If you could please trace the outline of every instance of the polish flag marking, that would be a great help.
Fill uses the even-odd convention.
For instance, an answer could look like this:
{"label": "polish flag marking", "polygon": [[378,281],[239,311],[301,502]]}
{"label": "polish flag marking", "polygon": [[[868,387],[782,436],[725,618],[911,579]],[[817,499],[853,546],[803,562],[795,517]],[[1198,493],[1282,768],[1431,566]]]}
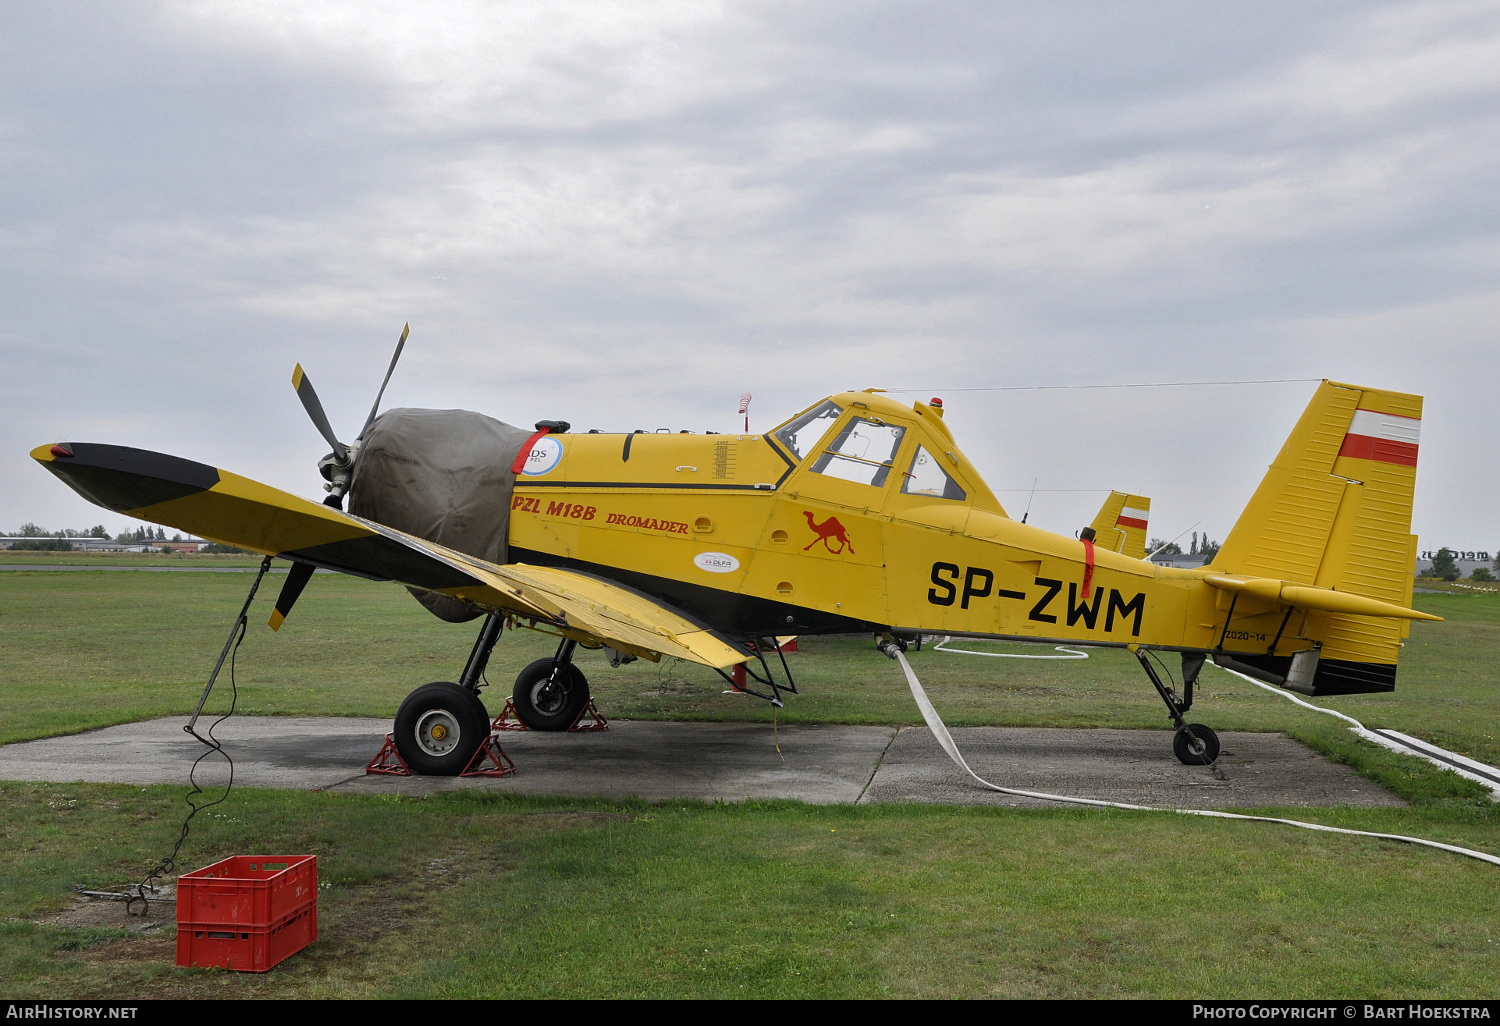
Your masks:
{"label": "polish flag marking", "polygon": [[1149,511],[1124,506],[1117,520],[1117,526],[1146,529],[1148,525]]}
{"label": "polish flag marking", "polygon": [[1338,455],[1412,467],[1417,465],[1420,428],[1420,419],[1356,409]]}

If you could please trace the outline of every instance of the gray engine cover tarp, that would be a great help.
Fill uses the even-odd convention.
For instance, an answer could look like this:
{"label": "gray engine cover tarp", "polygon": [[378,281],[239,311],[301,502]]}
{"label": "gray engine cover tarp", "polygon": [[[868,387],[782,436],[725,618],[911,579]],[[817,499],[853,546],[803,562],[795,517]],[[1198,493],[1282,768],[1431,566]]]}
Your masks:
{"label": "gray engine cover tarp", "polygon": [[[510,468],[530,432],[470,411],[396,408],[379,415],[364,435],[348,496],[348,512],[497,564],[506,562],[510,504],[516,476]],[[434,614],[452,623],[478,618],[481,612],[447,596],[411,589],[413,595]]]}

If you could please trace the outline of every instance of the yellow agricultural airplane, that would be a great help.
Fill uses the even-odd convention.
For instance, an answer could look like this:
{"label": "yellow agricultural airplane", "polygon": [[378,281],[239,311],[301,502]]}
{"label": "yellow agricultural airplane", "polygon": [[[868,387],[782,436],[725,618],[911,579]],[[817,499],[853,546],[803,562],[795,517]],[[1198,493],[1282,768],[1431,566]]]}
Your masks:
{"label": "yellow agricultural airplane", "polygon": [[[919,633],[1127,648],[1136,654],[1177,728],[1173,750],[1184,763],[1211,763],[1219,752],[1212,730],[1184,721],[1204,658],[1308,695],[1390,691],[1410,619],[1440,619],[1410,608],[1416,544],[1410,525],[1422,398],[1324,381],[1211,564],[1197,569],[1161,568],[1143,560],[1146,500],[1117,492],[1080,538],[1057,534],[1011,519],[945,425],[940,404],[901,404],[874,389],[829,396],[767,434],[573,433],[565,422],[542,422],[532,434],[465,411],[391,410],[377,418],[379,396],[354,446],[338,442],[300,365],[293,384],[333,452],[320,463],[331,495],[321,504],[206,465],[141,449],[89,443],[42,445],[31,455],[87,499],[112,510],[294,563],[271,620],[278,628],[316,567],[401,583],[447,620],[487,616],[459,681],[421,686],[404,701],[395,720],[394,743],[414,772],[456,775],[490,730],[477,686],[505,623],[559,635],[558,652],[521,672],[512,694],[521,719],[535,729],[567,729],[588,702],[588,682],[572,661],[575,645],[610,648],[611,660],[673,656],[724,671],[743,664],[773,702],[795,689],[776,637],[868,631],[888,652]],[[1147,656],[1151,650],[1182,653],[1181,691],[1163,682]]]}

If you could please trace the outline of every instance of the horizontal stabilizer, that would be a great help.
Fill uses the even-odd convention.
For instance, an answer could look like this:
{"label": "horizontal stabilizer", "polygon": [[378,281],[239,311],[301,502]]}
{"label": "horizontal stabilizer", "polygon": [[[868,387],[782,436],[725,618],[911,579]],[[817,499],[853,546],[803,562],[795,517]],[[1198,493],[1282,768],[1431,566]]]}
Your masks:
{"label": "horizontal stabilizer", "polygon": [[1300,608],[1338,613],[1412,620],[1443,621],[1442,617],[1356,594],[1309,586],[1290,584],[1273,579],[1233,577],[1219,574],[1211,574],[1204,578],[1209,585],[1224,591],[1250,594],[1264,600]]}

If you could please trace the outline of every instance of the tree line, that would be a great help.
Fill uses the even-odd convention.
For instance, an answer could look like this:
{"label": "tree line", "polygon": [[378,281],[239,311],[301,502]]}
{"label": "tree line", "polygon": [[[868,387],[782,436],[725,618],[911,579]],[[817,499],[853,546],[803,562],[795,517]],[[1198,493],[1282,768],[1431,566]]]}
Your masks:
{"label": "tree line", "polygon": [[[69,551],[73,549],[72,539],[90,539],[111,540],[111,535],[102,524],[85,530],[71,529],[49,530],[33,522],[26,522],[15,532],[0,532],[0,537],[27,539],[8,546],[13,551]],[[141,525],[133,529],[128,529],[113,536],[115,542],[129,545],[188,541],[181,533],[175,533],[169,540],[164,528]],[[201,547],[200,551],[225,553],[240,552],[240,550],[209,543]]]}
{"label": "tree line", "polygon": [[1167,555],[1201,556],[1207,563],[1215,557],[1221,546],[1221,542],[1211,540],[1206,531],[1200,536],[1198,532],[1192,532],[1189,551],[1185,552],[1179,544],[1154,538],[1149,541],[1146,547],[1148,553]]}

